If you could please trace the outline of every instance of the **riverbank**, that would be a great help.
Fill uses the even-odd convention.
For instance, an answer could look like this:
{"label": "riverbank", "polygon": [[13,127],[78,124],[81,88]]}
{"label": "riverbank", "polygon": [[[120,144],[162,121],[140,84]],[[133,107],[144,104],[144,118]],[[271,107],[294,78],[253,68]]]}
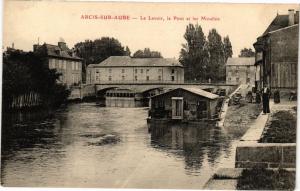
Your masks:
{"label": "riverbank", "polygon": [[224,123],[224,129],[229,132],[230,135],[231,133],[232,138],[237,139],[241,138],[249,128],[254,122],[257,117],[258,117],[262,110],[261,105],[253,103],[249,103],[244,100],[241,100],[239,105],[232,105],[228,107],[226,117]]}
{"label": "riverbank", "polygon": [[[271,113],[267,115],[260,114],[254,121],[252,124],[248,123],[250,127],[237,146],[236,155],[235,168],[219,169],[211,179],[207,183],[205,187],[207,189],[229,189],[233,190],[238,189],[294,189],[295,185],[296,146],[294,134],[296,136],[296,108],[297,102],[284,100],[279,104],[270,103]],[[229,123],[230,125],[234,125],[234,123]]]}

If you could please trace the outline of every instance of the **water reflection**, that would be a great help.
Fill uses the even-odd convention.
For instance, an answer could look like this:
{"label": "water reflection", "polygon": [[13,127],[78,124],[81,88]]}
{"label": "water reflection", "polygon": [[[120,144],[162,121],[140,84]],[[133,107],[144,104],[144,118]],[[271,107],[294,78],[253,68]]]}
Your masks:
{"label": "water reflection", "polygon": [[224,163],[224,158],[228,158],[232,164],[233,142],[223,130],[213,125],[201,124],[195,125],[179,124],[149,124],[152,131],[148,132],[146,119],[149,111],[145,108],[111,108],[99,107],[94,104],[87,104],[83,103],[70,105],[55,112],[39,112],[4,114],[2,119],[1,181],[4,186],[27,186],[34,187],[38,186],[71,187],[95,187],[118,188],[189,188],[200,189],[216,169]]}
{"label": "water reflection", "polygon": [[224,151],[229,154],[230,150],[231,142],[228,136],[222,132],[222,129],[212,124],[202,123],[204,124],[179,124],[152,122],[149,127],[149,130],[151,134],[151,142],[153,147],[159,149],[169,152],[175,155],[183,156],[185,160],[186,169],[189,171],[199,171],[203,164],[203,160],[207,158],[209,164],[213,166],[216,162],[216,161]]}

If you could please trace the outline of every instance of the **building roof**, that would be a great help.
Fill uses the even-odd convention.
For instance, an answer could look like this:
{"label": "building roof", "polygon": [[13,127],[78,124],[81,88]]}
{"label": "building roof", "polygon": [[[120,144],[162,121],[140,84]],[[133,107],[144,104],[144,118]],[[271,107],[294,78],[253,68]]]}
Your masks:
{"label": "building roof", "polygon": [[264,35],[272,31],[277,30],[281,28],[287,27],[289,24],[289,16],[287,15],[277,15],[271,23],[263,34]]}
{"label": "building roof", "polygon": [[175,59],[169,58],[134,58],[127,56],[110,56],[110,57],[98,64],[91,64],[87,67],[122,67],[135,66],[144,67],[164,66],[174,66],[183,67],[179,61]]}
{"label": "building roof", "polygon": [[150,98],[156,97],[161,95],[166,94],[173,91],[180,90],[180,89],[200,96],[205,97],[209,99],[215,99],[219,97],[218,95],[211,93],[207,91],[205,91],[199,88],[191,88],[183,87],[185,88],[181,87],[183,88],[177,88],[164,93],[153,96]]}
{"label": "building roof", "polygon": [[228,58],[226,65],[229,66],[250,66],[255,64],[255,57],[238,57],[236,58]]}
{"label": "building roof", "polygon": [[63,49],[61,48],[57,45],[48,44],[44,43],[44,44],[38,47],[38,49],[39,49],[43,48],[47,56],[58,57],[68,59],[79,60],[83,60],[79,57],[70,53],[73,51],[67,48]]}

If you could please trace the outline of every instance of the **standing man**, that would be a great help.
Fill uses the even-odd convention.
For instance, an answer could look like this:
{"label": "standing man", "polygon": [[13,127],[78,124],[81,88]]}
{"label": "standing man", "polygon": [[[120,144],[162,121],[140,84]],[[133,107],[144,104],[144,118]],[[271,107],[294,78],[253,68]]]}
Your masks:
{"label": "standing man", "polygon": [[263,105],[263,112],[264,114],[269,113],[270,113],[269,102],[270,94],[270,90],[267,86],[267,84],[264,84],[263,93],[262,91]]}

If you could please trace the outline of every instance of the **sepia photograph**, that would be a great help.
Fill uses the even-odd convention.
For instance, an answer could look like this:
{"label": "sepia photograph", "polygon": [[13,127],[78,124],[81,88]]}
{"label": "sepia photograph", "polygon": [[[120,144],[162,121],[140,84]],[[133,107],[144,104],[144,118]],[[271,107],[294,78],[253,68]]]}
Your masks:
{"label": "sepia photograph", "polygon": [[1,187],[68,188],[161,189],[230,190],[296,190],[296,155],[299,22],[299,4],[259,4],[180,2],[116,2],[3,0],[2,80],[1,115]]}

